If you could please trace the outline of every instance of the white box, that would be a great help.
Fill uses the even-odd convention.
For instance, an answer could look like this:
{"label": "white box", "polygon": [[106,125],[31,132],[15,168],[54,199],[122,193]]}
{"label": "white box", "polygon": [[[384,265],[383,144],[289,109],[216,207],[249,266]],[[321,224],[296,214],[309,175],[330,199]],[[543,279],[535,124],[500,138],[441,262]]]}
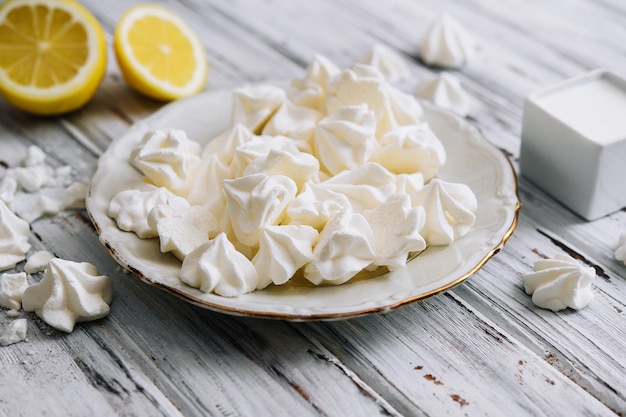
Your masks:
{"label": "white box", "polygon": [[589,73],[563,82],[528,96],[524,105],[520,159],[521,173],[573,211],[588,220],[593,220],[618,210],[626,206],[626,80],[611,72],[604,70],[595,70]]}

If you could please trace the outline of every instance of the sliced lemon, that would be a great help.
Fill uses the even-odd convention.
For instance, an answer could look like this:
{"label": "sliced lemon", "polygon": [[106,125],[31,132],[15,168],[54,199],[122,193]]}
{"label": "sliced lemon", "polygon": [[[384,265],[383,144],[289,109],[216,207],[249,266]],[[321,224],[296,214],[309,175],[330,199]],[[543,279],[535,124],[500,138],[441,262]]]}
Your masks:
{"label": "sliced lemon", "polygon": [[192,29],[178,16],[165,8],[150,4],[141,4],[126,11],[116,26],[114,37],[114,49],[118,64],[126,82],[135,90],[150,97],[161,100],[172,100],[192,95],[202,90],[206,84],[208,73],[208,63],[204,49],[199,39]]}
{"label": "sliced lemon", "polygon": [[99,23],[88,10],[74,0],[9,0],[0,6],[0,94],[11,104],[25,111],[36,114],[47,115],[59,114],[74,110],[85,104],[95,93],[104,75],[106,68],[106,44],[103,30]]}

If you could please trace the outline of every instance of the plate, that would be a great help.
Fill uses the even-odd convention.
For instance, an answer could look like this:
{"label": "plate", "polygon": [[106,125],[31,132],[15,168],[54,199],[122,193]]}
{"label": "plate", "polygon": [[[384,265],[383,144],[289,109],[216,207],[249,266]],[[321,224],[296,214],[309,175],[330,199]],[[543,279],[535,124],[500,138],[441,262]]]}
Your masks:
{"label": "plate", "polygon": [[158,239],[139,239],[134,233],[121,231],[107,214],[109,202],[119,191],[130,188],[141,180],[141,174],[129,164],[130,151],[139,144],[147,130],[172,127],[185,130],[189,138],[204,144],[229,126],[233,90],[219,90],[208,92],[169,104],[149,117],[134,124],[127,133],[113,141],[100,159],[91,183],[86,203],[88,212],[102,242],[116,261],[145,282],[163,289],[201,307],[230,314],[291,320],[322,320],[339,319],[386,311],[439,293],[461,283],[477,271],[502,248],[515,229],[520,206],[515,172],[507,157],[484,139],[477,129],[456,115],[424,103],[425,119],[446,147],[447,161],[437,177],[447,181],[465,183],[472,189],[478,200],[477,223],[467,235],[448,246],[430,247],[408,263],[406,268],[367,279],[350,281],[344,285],[319,287],[301,285],[273,286],[234,298],[204,293],[183,283],[179,278],[181,263],[173,255],[160,253]]}

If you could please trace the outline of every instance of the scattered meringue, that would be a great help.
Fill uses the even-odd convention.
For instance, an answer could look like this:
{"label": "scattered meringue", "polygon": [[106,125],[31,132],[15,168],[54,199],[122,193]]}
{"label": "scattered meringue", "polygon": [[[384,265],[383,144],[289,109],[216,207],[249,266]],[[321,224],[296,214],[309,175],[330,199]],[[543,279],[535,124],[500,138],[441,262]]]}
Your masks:
{"label": "scattered meringue", "polygon": [[30,227],[28,223],[17,216],[9,209],[4,201],[0,201],[0,271],[12,268],[18,263],[25,259],[26,253],[30,250],[31,246],[28,242]]}
{"label": "scattered meringue", "polygon": [[66,188],[61,190],[52,196],[40,194],[34,206],[20,213],[21,217],[25,220],[30,223],[43,216],[48,216],[55,215],[64,210],[73,209],[81,209],[85,208],[85,200],[88,188],[86,184],[79,182],[75,182]]}
{"label": "scattered meringue", "polygon": [[440,74],[437,78],[420,83],[416,89],[416,95],[429,100],[438,106],[445,109],[451,110],[459,115],[463,117],[467,116],[470,110],[471,104],[471,100],[469,96],[462,87],[459,79],[453,75],[445,72]]}
{"label": "scattered meringue", "polygon": [[8,324],[0,336],[0,346],[6,347],[12,344],[18,343],[26,340],[27,332],[27,320],[24,318],[14,320]]}
{"label": "scattered meringue", "polygon": [[378,43],[373,45],[371,50],[362,61],[362,63],[375,67],[389,82],[394,83],[409,78],[410,74],[409,68],[405,60],[398,52],[386,45]]}
{"label": "scattered meringue", "polygon": [[421,41],[419,53],[423,61],[429,65],[451,68],[459,68],[465,65],[474,53],[475,45],[474,39],[458,21],[448,14],[442,14],[432,23]]}
{"label": "scattered meringue", "polygon": [[569,307],[578,310],[588,305],[594,298],[591,283],[596,274],[593,268],[583,266],[572,257],[558,253],[554,259],[543,259],[534,263],[534,272],[524,274],[523,279],[524,287],[527,294],[532,296],[533,303],[541,308],[549,309],[555,312]]}
{"label": "scattered meringue", "polygon": [[22,303],[24,311],[33,311],[48,324],[57,329],[68,333],[72,331],[76,322],[95,320],[108,315],[113,295],[113,285],[110,277],[98,275],[97,267],[86,262],[80,263],[55,258],[51,260],[40,282],[27,288],[23,296]]}
{"label": "scattered meringue", "polygon": [[27,148],[27,152],[20,164],[25,167],[44,164],[46,157],[45,152],[40,148],[36,146],[32,145]]}
{"label": "scattered meringue", "polygon": [[19,310],[21,308],[21,304],[24,292],[28,286],[27,275],[25,272],[19,272],[15,273],[5,273],[0,276],[0,306],[9,309]]}
{"label": "scattered meringue", "polygon": [[51,253],[47,251],[38,251],[28,257],[26,264],[24,266],[24,271],[29,274],[33,274],[39,272],[45,271],[49,263],[55,256]]}
{"label": "scattered meringue", "polygon": [[626,266],[626,233],[624,233],[620,235],[618,248],[615,251],[615,259],[622,261]]}

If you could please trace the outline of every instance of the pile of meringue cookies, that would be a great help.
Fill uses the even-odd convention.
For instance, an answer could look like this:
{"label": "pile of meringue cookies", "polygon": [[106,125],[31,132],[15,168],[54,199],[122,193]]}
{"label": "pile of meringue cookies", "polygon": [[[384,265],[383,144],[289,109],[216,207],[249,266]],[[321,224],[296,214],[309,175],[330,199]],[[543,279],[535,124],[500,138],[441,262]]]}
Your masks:
{"label": "pile of meringue cookies", "polygon": [[[202,291],[230,297],[288,282],[298,272],[315,285],[338,285],[348,281],[361,271],[382,268],[392,270],[404,267],[409,254],[424,250],[427,245],[447,245],[466,234],[474,224],[477,202],[469,186],[441,181],[435,177],[446,156],[444,147],[422,119],[422,109],[418,101],[389,84],[408,77],[410,72],[402,57],[384,45],[375,45],[363,63],[342,71],[324,57],[316,56],[303,78],[294,79],[285,90],[272,85],[245,87],[234,92],[232,127],[203,148],[177,129],[149,132],[128,161],[146,178],[139,188],[121,191],[110,203],[109,213],[120,229],[133,232],[140,238],[159,238],[161,251],[170,252],[182,261],[180,280]],[[77,322],[106,317],[113,295],[112,281],[90,264],[59,259],[47,251],[33,252],[29,241],[31,221],[69,209],[84,209],[85,184],[67,184],[71,167],[54,170],[45,164],[45,153],[32,146],[19,167],[5,169],[0,182],[0,271],[15,270],[0,275],[0,304],[12,320],[0,336],[2,347],[26,339],[27,323],[18,310],[33,311],[53,328],[70,333]],[[566,308],[580,309],[592,301],[591,283],[596,271],[563,254],[541,260],[523,277],[524,287],[536,305],[555,311]],[[420,57],[425,63],[442,69],[463,67],[476,49],[473,39],[457,21],[444,14],[430,26],[420,46]],[[442,71],[436,79],[419,83],[415,94],[465,117],[471,102],[455,76]],[[16,211],[15,193],[36,195],[36,200]],[[626,263],[626,234],[622,235],[614,257]],[[48,188],[57,190],[56,194],[37,193]],[[34,276],[43,273],[38,283],[30,284]]]}
{"label": "pile of meringue cookies", "polygon": [[180,280],[203,292],[232,298],[273,285],[284,285],[299,273],[313,285],[339,285],[347,282],[364,270],[395,270],[405,267],[408,257],[425,249],[429,245],[449,245],[466,234],[476,221],[477,199],[466,184],[447,182],[434,177],[446,160],[446,149],[423,118],[423,109],[417,100],[389,83],[378,66],[360,63],[342,71],[325,57],[317,55],[309,65],[305,77],[293,79],[286,88],[270,85],[251,85],[234,90],[230,128],[209,141],[203,149],[180,129],[165,129],[146,132],[140,144],[131,151],[129,163],[141,173],[144,181],[119,192],[111,201],[108,212],[120,229],[136,233],[139,238],[159,238],[161,252],[170,252],[182,262]]}

